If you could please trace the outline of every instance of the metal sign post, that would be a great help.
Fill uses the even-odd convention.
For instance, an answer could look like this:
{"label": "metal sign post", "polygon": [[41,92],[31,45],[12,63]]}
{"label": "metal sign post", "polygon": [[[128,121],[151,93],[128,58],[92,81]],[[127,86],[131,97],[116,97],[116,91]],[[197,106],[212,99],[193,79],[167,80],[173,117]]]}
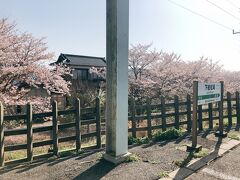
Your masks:
{"label": "metal sign post", "polygon": [[197,145],[197,115],[198,99],[198,81],[194,81],[193,84],[193,114],[192,118],[193,116],[192,125],[192,146],[187,146],[187,151],[199,151],[203,148],[201,147],[203,146]]}
{"label": "metal sign post", "polygon": [[201,146],[197,144],[197,121],[198,117],[197,114],[197,109],[198,105],[208,104],[209,103],[218,102],[219,106],[219,129],[215,134],[216,136],[221,137],[226,137],[227,133],[223,131],[223,100],[224,86],[224,82],[222,81],[219,83],[199,83],[198,81],[194,81],[193,84],[193,107],[192,134],[192,144],[191,146],[187,146],[187,151],[193,151],[193,150],[197,151],[201,150]]}

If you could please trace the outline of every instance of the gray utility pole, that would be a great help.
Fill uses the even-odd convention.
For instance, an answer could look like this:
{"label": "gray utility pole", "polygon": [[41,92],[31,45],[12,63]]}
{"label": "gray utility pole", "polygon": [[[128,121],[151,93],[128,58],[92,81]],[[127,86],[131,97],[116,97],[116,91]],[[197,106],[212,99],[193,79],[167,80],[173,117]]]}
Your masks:
{"label": "gray utility pole", "polygon": [[126,156],[129,154],[128,151],[128,54],[129,32],[129,0],[107,0],[107,43],[107,58],[106,56],[107,64],[107,96],[106,129],[106,153],[104,154],[104,158],[112,163],[117,164],[125,160]]}

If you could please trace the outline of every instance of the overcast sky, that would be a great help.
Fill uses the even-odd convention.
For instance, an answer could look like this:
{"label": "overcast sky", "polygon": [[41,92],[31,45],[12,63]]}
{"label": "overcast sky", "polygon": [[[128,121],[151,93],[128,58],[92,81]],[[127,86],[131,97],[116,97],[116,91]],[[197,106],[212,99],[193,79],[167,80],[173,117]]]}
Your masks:
{"label": "overcast sky", "polygon": [[[233,35],[231,29],[240,30],[240,0],[130,0],[130,44],[135,44],[140,43],[144,44],[153,43],[153,47],[159,50],[178,53],[185,60],[198,60],[200,56],[208,57],[223,64],[226,69],[231,70],[240,70],[240,34]],[[47,42],[50,50],[55,52],[56,58],[61,53],[69,53],[83,55],[98,56],[105,57],[106,51],[106,34],[106,0],[34,0],[0,0],[0,17],[7,17],[18,24],[18,28],[22,31],[26,31],[31,33],[37,37],[47,37]],[[206,20],[206,17],[211,20]]]}

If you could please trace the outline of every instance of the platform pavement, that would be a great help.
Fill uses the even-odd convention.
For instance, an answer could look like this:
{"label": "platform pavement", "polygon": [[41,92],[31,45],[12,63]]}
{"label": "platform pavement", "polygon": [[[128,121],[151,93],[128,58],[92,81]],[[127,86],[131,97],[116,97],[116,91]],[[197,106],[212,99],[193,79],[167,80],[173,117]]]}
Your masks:
{"label": "platform pavement", "polygon": [[180,180],[184,179],[191,180],[213,180],[217,179],[230,180],[240,180],[240,141],[235,140],[231,140],[227,142],[222,144],[218,148],[213,151],[207,156],[200,159],[193,159],[186,167],[180,168],[170,173],[168,178],[163,178],[166,179],[171,179]]}

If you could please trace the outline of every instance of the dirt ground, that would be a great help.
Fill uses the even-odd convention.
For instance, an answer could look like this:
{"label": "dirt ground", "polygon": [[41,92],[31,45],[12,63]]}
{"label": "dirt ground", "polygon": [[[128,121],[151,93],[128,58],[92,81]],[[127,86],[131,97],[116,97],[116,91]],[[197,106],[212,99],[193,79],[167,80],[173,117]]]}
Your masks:
{"label": "dirt ground", "polygon": [[[54,160],[46,160],[18,166],[6,167],[0,171],[0,179],[6,180],[19,179],[17,180],[35,179],[39,180],[62,179],[81,179],[85,180],[106,179],[139,179],[137,180],[145,179],[159,179],[159,173],[162,171],[169,172],[179,168],[174,162],[182,160],[190,154],[184,150],[187,144],[191,144],[190,135],[186,135],[174,141],[168,141],[159,143],[142,145],[130,148],[129,151],[133,154],[139,157],[139,161],[129,162],[125,162],[116,166],[102,159],[103,150],[87,151],[82,154],[68,157],[58,158]],[[214,149],[220,143],[219,139],[214,136],[213,132],[204,131],[198,137],[198,143],[210,151]],[[227,137],[224,141],[228,141]]]}

